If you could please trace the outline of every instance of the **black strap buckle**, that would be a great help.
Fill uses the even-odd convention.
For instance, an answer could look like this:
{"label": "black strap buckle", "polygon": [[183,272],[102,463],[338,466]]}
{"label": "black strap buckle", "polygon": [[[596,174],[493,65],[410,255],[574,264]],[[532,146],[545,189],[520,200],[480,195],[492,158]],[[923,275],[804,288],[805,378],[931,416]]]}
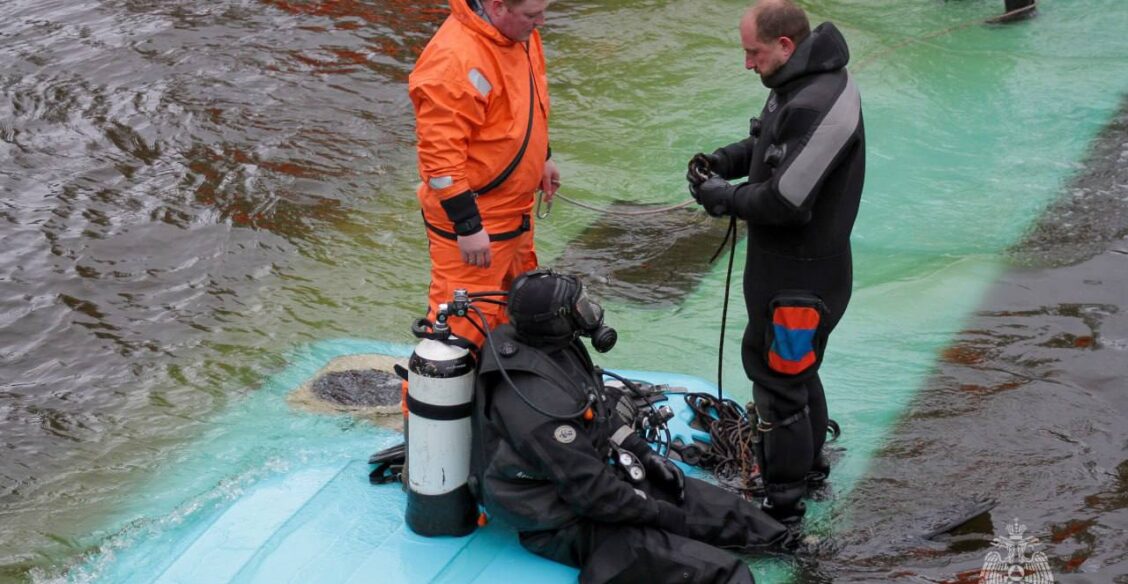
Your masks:
{"label": "black strap buckle", "polygon": [[[503,241],[515,238],[532,229],[532,225],[530,215],[524,213],[521,218],[521,224],[517,229],[499,234],[490,233],[489,238],[490,242],[499,241]],[[426,215],[423,215],[423,220],[426,227],[439,236],[452,241],[457,240],[458,236],[456,233],[444,230],[437,227],[431,223],[426,219]]]}

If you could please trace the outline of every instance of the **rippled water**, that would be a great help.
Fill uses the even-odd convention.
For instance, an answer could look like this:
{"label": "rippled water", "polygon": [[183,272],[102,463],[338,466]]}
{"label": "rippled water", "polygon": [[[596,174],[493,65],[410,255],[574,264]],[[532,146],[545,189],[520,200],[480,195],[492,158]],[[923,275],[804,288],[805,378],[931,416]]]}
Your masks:
{"label": "rippled water", "polygon": [[[216,429],[217,415],[246,400],[292,351],[318,339],[357,337],[409,342],[406,325],[424,306],[426,247],[414,200],[413,120],[404,85],[413,60],[447,11],[443,0],[226,0],[210,2],[179,0],[5,0],[0,9],[0,376],[0,579],[24,579],[32,567],[58,567],[97,547],[109,526],[136,516],[135,486],[173,469],[195,437]],[[1037,20],[1006,28],[967,25],[1001,10],[1000,2],[805,1],[814,18],[837,21],[851,43],[866,110],[870,168],[856,235],[857,294],[827,359],[831,406],[848,430],[848,454],[838,475],[843,482],[864,475],[867,457],[997,273],[1001,255],[1057,195],[1128,85],[1128,9],[1121,0],[1044,0]],[[682,169],[689,154],[735,139],[766,93],[743,68],[735,23],[742,3],[686,0],[621,0],[595,3],[561,0],[553,4],[546,33],[554,107],[553,148],[565,174],[565,194],[594,203],[673,204],[685,199]],[[623,340],[606,364],[711,375],[724,273],[714,266],[675,304],[668,289],[647,299],[645,276],[617,293],[613,279],[601,288]],[[559,205],[537,234],[542,258],[586,266],[574,249],[599,250],[594,213]],[[661,223],[638,219],[636,248],[666,245]],[[729,358],[724,379],[740,395],[739,361]],[[288,447],[280,440],[254,446],[268,455]],[[622,271],[639,270],[642,260],[620,257]],[[738,322],[730,324],[730,348],[740,335]]]}
{"label": "rippled water", "polygon": [[0,469],[0,562],[9,573],[67,550],[73,536],[93,527],[102,507],[120,499],[119,489],[149,471],[204,420],[281,365],[281,350],[326,336],[388,336],[419,310],[425,278],[422,241],[411,191],[413,124],[403,85],[412,62],[444,11],[412,2],[346,3],[111,1],[69,2],[5,2],[0,8],[4,70],[0,77],[0,143],[3,246],[0,252],[0,433],[4,454]]}

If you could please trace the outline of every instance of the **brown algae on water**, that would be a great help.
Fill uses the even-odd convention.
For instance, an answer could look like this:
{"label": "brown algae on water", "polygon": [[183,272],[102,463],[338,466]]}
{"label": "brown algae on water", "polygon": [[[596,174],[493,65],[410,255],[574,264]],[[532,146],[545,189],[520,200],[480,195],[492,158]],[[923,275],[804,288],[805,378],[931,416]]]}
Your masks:
{"label": "brown algae on water", "polygon": [[287,395],[286,401],[292,408],[318,414],[338,414],[345,413],[371,421],[380,426],[402,431],[403,424],[402,407],[402,383],[393,368],[400,359],[380,354],[343,355],[333,359],[309,380]]}

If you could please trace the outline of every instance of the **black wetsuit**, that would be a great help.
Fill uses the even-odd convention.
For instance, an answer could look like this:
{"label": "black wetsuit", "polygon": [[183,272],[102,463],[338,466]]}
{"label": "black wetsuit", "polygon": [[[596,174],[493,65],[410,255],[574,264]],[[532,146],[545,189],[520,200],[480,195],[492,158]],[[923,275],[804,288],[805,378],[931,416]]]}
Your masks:
{"label": "black wetsuit", "polygon": [[[778,542],[787,535],[784,527],[744,499],[703,481],[686,478],[684,504],[650,482],[633,483],[609,461],[612,442],[632,451],[649,448],[636,434],[615,433],[624,426],[607,401],[615,399],[605,391],[585,348],[577,341],[553,348],[536,348],[520,342],[509,324],[492,331],[492,340],[511,379],[531,403],[552,417],[529,406],[501,376],[490,343],[484,348],[475,398],[472,476],[476,490],[492,518],[506,521],[518,530],[522,545],[535,553],[581,569],[580,582],[753,582],[751,574],[741,559],[715,546],[745,550]],[[592,418],[554,419],[582,409],[589,395],[595,396]]]}
{"label": "black wetsuit", "polygon": [[[753,119],[750,137],[713,152],[720,162],[714,170],[725,179],[748,178],[734,193],[733,214],[748,222],[749,230],[743,285],[749,320],[742,346],[743,367],[753,383],[753,397],[761,418],[776,427],[764,434],[762,463],[769,501],[777,510],[802,509],[797,503],[806,491],[805,476],[812,470],[827,472],[821,456],[827,425],[827,405],[818,372],[828,336],[845,311],[851,295],[852,263],[849,237],[857,214],[865,176],[864,130],[858,90],[845,68],[850,56],[845,41],[833,24],[823,23],[801,42],[785,65],[762,81],[772,90],[758,120]],[[773,328],[773,307],[812,294],[825,308],[814,341],[815,362],[800,374],[783,373],[771,366],[768,358]]]}

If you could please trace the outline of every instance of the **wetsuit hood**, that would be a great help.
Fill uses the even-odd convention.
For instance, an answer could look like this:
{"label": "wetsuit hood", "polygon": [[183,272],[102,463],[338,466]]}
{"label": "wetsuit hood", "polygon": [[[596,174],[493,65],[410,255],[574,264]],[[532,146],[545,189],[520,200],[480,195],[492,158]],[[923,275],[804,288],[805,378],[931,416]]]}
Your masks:
{"label": "wetsuit hood", "polygon": [[833,23],[825,22],[813,30],[809,36],[800,43],[788,61],[773,74],[762,78],[762,82],[767,88],[774,89],[780,87],[795,79],[812,74],[834,71],[845,67],[849,60],[849,51],[845,39]]}

